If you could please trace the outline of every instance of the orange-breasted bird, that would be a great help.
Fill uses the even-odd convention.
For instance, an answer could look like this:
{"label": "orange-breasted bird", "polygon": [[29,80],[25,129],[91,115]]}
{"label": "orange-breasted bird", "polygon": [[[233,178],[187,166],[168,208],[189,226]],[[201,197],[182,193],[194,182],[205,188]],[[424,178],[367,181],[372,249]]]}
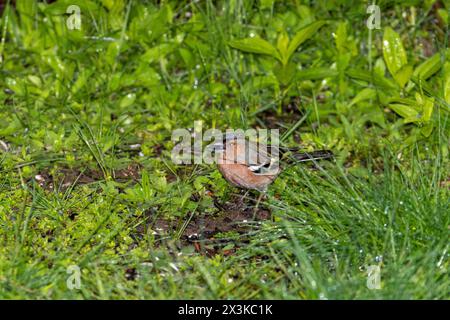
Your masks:
{"label": "orange-breasted bird", "polygon": [[250,141],[233,135],[227,135],[222,142],[214,144],[218,162],[218,168],[224,178],[232,185],[244,189],[251,189],[265,192],[270,184],[275,180],[282,170],[280,166],[280,158],[292,163],[308,161],[313,161],[321,159],[329,159],[333,157],[333,153],[328,150],[321,150],[310,152],[298,152],[298,149],[283,148]]}

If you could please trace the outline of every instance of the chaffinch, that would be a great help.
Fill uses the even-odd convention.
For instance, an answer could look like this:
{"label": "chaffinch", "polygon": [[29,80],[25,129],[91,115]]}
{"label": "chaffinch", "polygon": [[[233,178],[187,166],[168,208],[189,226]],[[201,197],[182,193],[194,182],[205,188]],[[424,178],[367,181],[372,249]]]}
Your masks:
{"label": "chaffinch", "polygon": [[[218,168],[224,178],[232,185],[244,189],[251,189],[265,192],[267,188],[277,177],[281,173],[280,158],[294,163],[298,162],[311,161],[322,159],[328,159],[333,157],[333,153],[328,150],[322,150],[310,152],[297,152],[298,149],[281,148],[254,142],[244,139],[239,139],[235,136],[227,136],[223,143],[215,144],[215,148],[218,158]],[[271,150],[271,155],[266,151]]]}

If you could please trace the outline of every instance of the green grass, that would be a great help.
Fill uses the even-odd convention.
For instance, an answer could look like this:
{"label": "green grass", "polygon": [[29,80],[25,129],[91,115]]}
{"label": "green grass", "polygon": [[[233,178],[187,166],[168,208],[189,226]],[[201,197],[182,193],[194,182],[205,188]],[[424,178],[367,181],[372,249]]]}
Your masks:
{"label": "green grass", "polygon": [[[0,24],[0,234],[0,299],[252,299],[448,299],[450,203],[449,166],[450,55],[448,48],[448,4],[444,1],[381,3],[382,29],[369,31],[366,27],[366,3],[315,1],[284,4],[279,1],[165,2],[161,5],[148,1],[59,1],[49,4],[18,0],[14,6],[5,5]],[[275,181],[258,207],[271,211],[271,220],[247,221],[245,230],[237,228],[195,241],[187,241],[183,235],[196,220],[213,221],[232,212],[222,208],[245,195],[227,184],[213,165],[175,166],[170,159],[172,129],[193,127],[196,120],[202,120],[205,128],[278,127],[284,135],[284,144],[309,150],[327,148],[336,153],[336,162],[321,162],[318,168],[302,165],[290,167]],[[279,50],[280,35],[287,34],[291,38],[318,18],[327,22],[305,40],[287,61],[239,45],[239,40],[256,34]],[[67,30],[65,9],[73,3],[81,6],[82,30]],[[381,267],[381,290],[367,289],[367,268],[374,265]],[[81,289],[67,289],[68,267],[74,265],[81,269]],[[244,196],[244,205],[254,210],[259,194],[250,192]],[[157,222],[171,222],[175,227],[160,237]],[[397,49],[386,57],[385,40]],[[397,57],[404,73],[393,73]]]}

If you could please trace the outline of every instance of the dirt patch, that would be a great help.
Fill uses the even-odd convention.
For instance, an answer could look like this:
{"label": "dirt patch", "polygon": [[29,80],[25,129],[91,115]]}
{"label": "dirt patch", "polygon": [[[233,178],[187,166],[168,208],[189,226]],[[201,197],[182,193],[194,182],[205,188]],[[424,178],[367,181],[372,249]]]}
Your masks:
{"label": "dirt patch", "polygon": [[268,210],[264,209],[249,207],[241,211],[237,210],[227,211],[223,211],[217,216],[209,216],[197,217],[190,222],[182,234],[182,239],[188,241],[194,241],[204,239],[214,239],[214,236],[219,233],[223,233],[233,231],[240,233],[248,232],[251,227],[255,225],[255,222],[270,219],[271,215]]}
{"label": "dirt patch", "polygon": [[282,104],[282,112],[279,114],[276,106],[272,108],[260,112],[257,116],[263,122],[267,128],[272,129],[280,128],[285,124],[294,123],[303,116],[303,112],[301,110],[301,97],[291,97],[288,101]]}
{"label": "dirt patch", "polygon": [[[88,169],[62,167],[55,170],[55,174],[48,170],[44,170],[37,174],[34,179],[40,186],[46,190],[54,190],[56,187],[63,191],[74,185],[83,185],[105,180],[105,177],[102,171],[97,169]],[[140,174],[141,168],[139,164],[133,163],[124,169],[116,170],[112,173],[113,179],[119,182],[136,181],[140,180],[141,172]]]}
{"label": "dirt patch", "polygon": [[141,169],[142,169],[140,165],[136,163],[131,163],[127,168],[115,171],[113,174],[114,179],[120,182],[125,182],[130,180],[137,181],[140,179],[141,175]]}
{"label": "dirt patch", "polygon": [[[279,114],[276,107],[268,109],[257,114],[257,127],[263,127],[269,129],[277,129],[285,127],[286,125],[290,126],[295,124],[299,119],[305,115],[304,110],[302,106],[302,102],[301,97],[292,97],[287,101],[282,104],[282,112]],[[300,134],[297,131],[293,133],[293,138],[295,142],[300,143],[302,142]],[[320,96],[317,96],[317,99],[320,103]],[[313,126],[317,126],[314,123]]]}
{"label": "dirt patch", "polygon": [[[220,211],[214,215],[205,215],[201,214],[193,217],[183,229],[187,217],[182,221],[173,219],[163,218],[154,218],[157,211],[156,209],[147,212],[147,224],[142,224],[137,227],[137,235],[143,236],[148,228],[151,230],[154,236],[160,243],[164,243],[163,239],[172,238],[175,236],[179,237],[182,245],[194,245],[196,251],[203,254],[212,255],[219,253],[226,255],[232,254],[239,247],[239,243],[230,249],[223,249],[227,245],[234,240],[228,239],[222,235],[231,231],[234,235],[238,234],[239,241],[241,244],[246,242],[246,234],[258,227],[261,222],[272,219],[271,212],[260,203],[257,209],[254,203],[245,203],[240,195],[235,195],[230,201],[219,207]],[[222,237],[216,237],[221,233]]]}
{"label": "dirt patch", "polygon": [[446,188],[450,189],[450,177],[449,177],[445,180],[441,181],[440,185],[442,188]]}

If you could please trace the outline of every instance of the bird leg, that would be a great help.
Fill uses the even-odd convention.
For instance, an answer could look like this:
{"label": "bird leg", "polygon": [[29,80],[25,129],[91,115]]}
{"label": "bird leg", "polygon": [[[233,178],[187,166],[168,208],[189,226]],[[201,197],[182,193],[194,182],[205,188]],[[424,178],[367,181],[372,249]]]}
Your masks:
{"label": "bird leg", "polygon": [[255,206],[253,212],[253,220],[255,220],[257,215],[257,213],[260,203],[264,196],[266,196],[265,192],[261,192],[258,198]]}
{"label": "bird leg", "polygon": [[245,199],[247,196],[249,192],[249,190],[246,190],[245,192],[240,199],[240,201],[244,206],[245,204]]}

